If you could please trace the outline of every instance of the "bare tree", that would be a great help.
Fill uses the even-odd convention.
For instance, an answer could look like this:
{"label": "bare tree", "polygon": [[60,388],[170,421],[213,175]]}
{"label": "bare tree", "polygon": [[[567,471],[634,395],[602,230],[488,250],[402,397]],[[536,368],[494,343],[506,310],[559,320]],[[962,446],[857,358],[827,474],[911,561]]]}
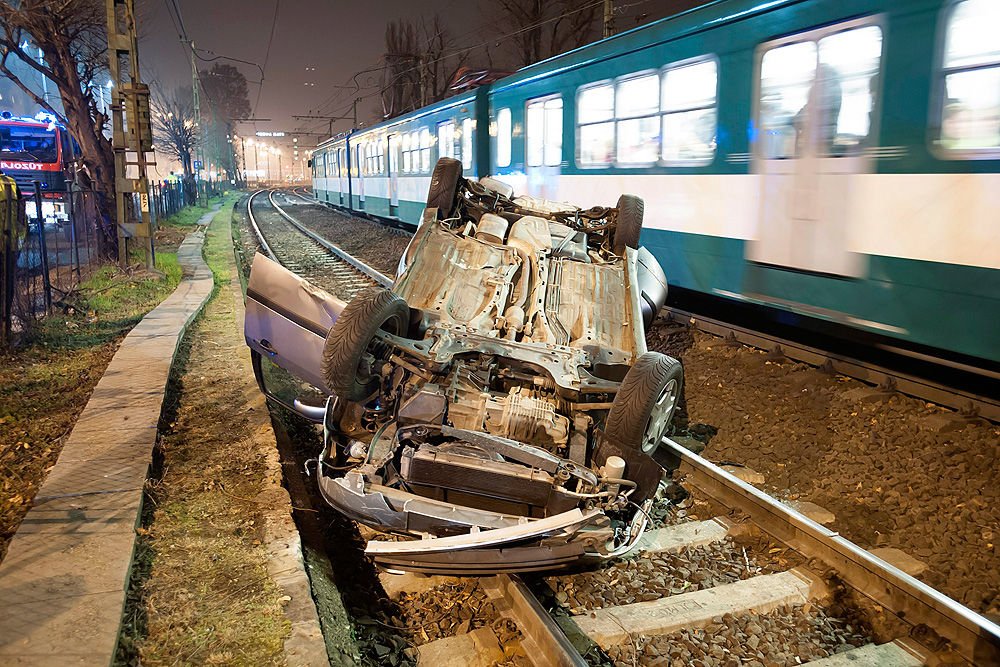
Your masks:
{"label": "bare tree", "polygon": [[177,160],[181,165],[185,179],[193,178],[193,156],[199,135],[194,115],[191,87],[176,87],[172,92],[165,94],[159,92],[153,93],[151,106],[153,134],[156,148],[168,156]]}
{"label": "bare tree", "polygon": [[602,34],[599,18],[602,14],[602,3],[589,0],[497,0],[494,6],[498,24],[510,29],[511,35],[506,39],[513,53],[515,67],[523,67],[584,45],[599,38]]}
{"label": "bare tree", "polygon": [[[97,193],[103,222],[100,249],[104,256],[112,258],[117,255],[114,154],[112,144],[104,133],[108,118],[98,107],[92,82],[106,67],[106,27],[105,4],[100,0],[0,0],[0,72],[14,82],[21,91],[65,125],[81,147],[86,176]],[[9,67],[14,62],[21,63],[19,70],[37,73],[51,81],[60,92],[61,109],[47,100]],[[35,59],[23,46],[29,42],[42,51],[43,58]]]}
{"label": "bare tree", "polygon": [[207,102],[203,107],[202,129],[204,150],[208,159],[224,171],[230,179],[238,179],[238,158],[231,142],[234,131],[234,121],[250,117],[252,111],[248,95],[248,86],[246,78],[236,67],[227,64],[215,63],[210,70],[200,70],[199,76],[204,94],[203,100]]}
{"label": "bare tree", "polygon": [[442,22],[440,15],[435,14],[431,20],[417,23],[405,20],[392,21],[387,26],[385,35],[386,51],[384,56],[385,66],[383,70],[382,96],[385,117],[392,117],[443,99],[448,96],[449,90],[448,86],[455,74],[467,61],[469,50],[457,49],[449,30]]}
{"label": "bare tree", "polygon": [[198,127],[195,121],[191,87],[177,87],[171,93],[154,92],[151,102],[151,119],[155,145],[158,150],[179,162],[182,168],[184,185],[189,195],[194,195],[193,155],[199,139]]}
{"label": "bare tree", "polygon": [[417,27],[414,22],[403,20],[393,20],[386,25],[383,79],[381,87],[384,116],[391,117],[402,114],[419,107],[420,92],[419,53]]}

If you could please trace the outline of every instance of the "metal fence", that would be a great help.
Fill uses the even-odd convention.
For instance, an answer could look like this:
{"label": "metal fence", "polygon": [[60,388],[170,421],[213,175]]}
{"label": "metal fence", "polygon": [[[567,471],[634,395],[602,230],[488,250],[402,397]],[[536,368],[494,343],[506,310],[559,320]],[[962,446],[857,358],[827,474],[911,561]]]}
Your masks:
{"label": "metal fence", "polygon": [[[52,312],[70,306],[66,298],[108,261],[101,256],[103,230],[109,229],[101,217],[97,192],[77,189],[60,193],[45,192],[41,200],[36,200],[33,192],[18,192],[12,181],[0,175],[0,230],[4,234],[0,252],[0,348],[9,345],[31,329],[34,322]],[[189,187],[177,182],[154,183],[150,188],[150,211],[155,225],[175,214],[185,207],[221,193],[223,184],[213,181],[203,181]],[[42,201],[41,213],[37,201]]]}

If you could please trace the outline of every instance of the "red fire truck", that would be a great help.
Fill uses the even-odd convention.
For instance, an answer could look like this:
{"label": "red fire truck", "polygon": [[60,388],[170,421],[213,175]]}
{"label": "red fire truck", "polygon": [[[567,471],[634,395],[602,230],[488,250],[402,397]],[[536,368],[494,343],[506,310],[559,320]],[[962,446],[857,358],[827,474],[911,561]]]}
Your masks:
{"label": "red fire truck", "polygon": [[47,114],[41,113],[33,118],[17,117],[7,112],[0,112],[0,171],[15,180],[24,197],[28,200],[26,210],[29,219],[37,219],[37,210],[34,200],[34,180],[40,183],[42,194],[42,217],[47,224],[58,224],[68,221],[66,200],[68,187],[72,172],[72,162],[78,151],[67,130]]}

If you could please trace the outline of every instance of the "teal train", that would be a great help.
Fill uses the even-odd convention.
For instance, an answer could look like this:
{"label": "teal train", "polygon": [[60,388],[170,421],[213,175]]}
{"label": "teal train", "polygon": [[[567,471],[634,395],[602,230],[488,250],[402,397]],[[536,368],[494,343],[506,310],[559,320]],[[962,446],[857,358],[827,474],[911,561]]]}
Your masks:
{"label": "teal train", "polygon": [[827,332],[919,358],[924,355],[998,378],[1000,355],[1000,0],[729,0],[716,2],[615,36],[531,66],[494,83],[394,119],[326,141],[313,154],[314,195],[321,201],[416,225],[439,156],[461,159],[466,176],[492,176],[513,185],[514,191],[583,205],[613,205],[621,193],[637,194],[646,201],[642,243],[654,253],[669,277],[671,303],[706,303],[717,311],[754,309],[788,325]]}

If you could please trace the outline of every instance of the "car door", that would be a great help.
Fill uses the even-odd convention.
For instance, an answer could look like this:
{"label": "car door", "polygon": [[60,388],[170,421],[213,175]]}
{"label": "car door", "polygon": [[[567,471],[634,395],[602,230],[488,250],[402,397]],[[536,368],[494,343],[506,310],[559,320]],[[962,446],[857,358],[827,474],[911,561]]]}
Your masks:
{"label": "car door", "polygon": [[321,365],[326,335],[345,306],[344,302],[305,280],[258,252],[253,261],[247,287],[244,331],[247,344],[268,361],[317,388],[329,393],[322,376]]}

